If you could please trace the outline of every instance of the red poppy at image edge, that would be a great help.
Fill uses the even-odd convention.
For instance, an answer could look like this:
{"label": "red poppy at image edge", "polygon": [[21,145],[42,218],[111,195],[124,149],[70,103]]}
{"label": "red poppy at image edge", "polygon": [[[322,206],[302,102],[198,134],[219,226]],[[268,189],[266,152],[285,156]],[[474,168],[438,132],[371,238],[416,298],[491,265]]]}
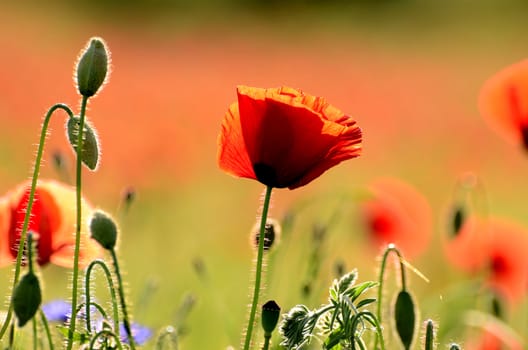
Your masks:
{"label": "red poppy at image edge", "polygon": [[361,152],[362,133],[355,120],[328,103],[324,98],[308,95],[296,89],[285,87],[264,89],[244,86],[237,86],[238,102],[232,104],[224,117],[218,141],[218,163],[221,169],[232,175],[256,180],[271,187],[294,189],[306,185],[330,168],[345,160],[359,156]]}
{"label": "red poppy at image edge", "polygon": [[479,97],[478,104],[480,112],[493,128],[511,142],[521,146],[528,150],[528,59],[527,59],[504,68],[489,79],[484,84]]}
{"label": "red poppy at image edge", "polygon": [[523,347],[519,340],[512,335],[507,333],[500,327],[490,322],[489,324],[484,325],[483,329],[476,334],[472,333],[464,344],[464,349],[469,350],[501,350],[505,349],[516,350],[523,350]]}
{"label": "red poppy at image edge", "polygon": [[395,245],[403,254],[407,258],[413,258],[426,250],[430,241],[432,233],[432,215],[430,206],[425,197],[410,185],[397,179],[384,178],[373,181],[368,187],[369,198],[359,203],[359,215],[367,237],[375,249],[377,253],[391,243]]}
{"label": "red poppy at image edge", "polygon": [[451,263],[462,270],[473,274],[483,273],[485,280],[485,286],[510,302],[520,301],[528,293],[528,243],[528,230],[511,222],[502,219],[492,218],[485,220],[472,217],[465,220],[459,232],[454,238],[446,239],[444,246],[445,254]]}
{"label": "red poppy at image edge", "polygon": [[[52,180],[40,180],[37,185],[28,230],[35,233],[36,251],[34,258],[39,265],[45,265],[50,263],[69,268],[73,267],[73,258],[75,243],[76,211],[76,193],[71,187]],[[30,192],[30,183],[23,183],[0,199],[0,267],[12,264],[16,259],[19,241]],[[102,249],[95,241],[87,237],[86,227],[82,228],[81,235],[80,266],[85,266],[92,260],[102,255]],[[85,223],[93,208],[83,199],[83,215],[82,222]]]}

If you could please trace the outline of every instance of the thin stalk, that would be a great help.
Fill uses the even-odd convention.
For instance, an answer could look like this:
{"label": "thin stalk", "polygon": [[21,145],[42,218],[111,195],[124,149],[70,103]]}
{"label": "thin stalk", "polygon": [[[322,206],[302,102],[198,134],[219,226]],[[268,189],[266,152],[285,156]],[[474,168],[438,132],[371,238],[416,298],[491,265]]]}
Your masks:
{"label": "thin stalk", "polygon": [[[376,314],[377,320],[382,325],[382,317],[381,313],[382,301],[382,292],[383,288],[384,276],[386,268],[386,264],[389,253],[394,252],[398,256],[400,263],[400,273],[402,288],[402,290],[406,290],[406,280],[405,267],[403,263],[403,259],[400,252],[393,244],[389,244],[383,255],[381,265],[378,283],[379,283],[378,293],[377,298],[377,310]],[[374,349],[377,349],[378,341],[379,337],[376,337]],[[378,334],[382,336],[381,332]]]}
{"label": "thin stalk", "polygon": [[86,325],[88,332],[91,332],[91,322],[90,309],[91,305],[94,305],[91,300],[90,284],[91,278],[91,273],[94,267],[98,265],[103,269],[106,278],[110,293],[113,311],[114,326],[116,335],[119,337],[119,322],[118,307],[115,289],[112,278],[111,273],[104,261],[100,260],[93,260],[86,269],[85,286],[86,308]]}
{"label": "thin stalk", "polygon": [[52,336],[50,330],[48,321],[43,311],[41,309],[40,311],[41,321],[44,327],[44,329],[48,343],[49,350],[54,350],[54,346]]}
{"label": "thin stalk", "polygon": [[257,255],[254,289],[251,309],[250,310],[249,318],[245,337],[244,350],[249,350],[250,346],[258,301],[259,297],[263,262],[264,244],[265,230],[269,206],[271,197],[272,187],[268,186],[267,185],[263,204],[259,238],[259,243]]}
{"label": "thin stalk", "polygon": [[[25,215],[19,243],[19,247],[24,247],[27,232],[29,225],[30,214],[31,212],[34,200],[36,187],[40,169],[49,122],[53,113],[58,109],[62,109],[68,114],[71,119],[75,116],[68,106],[64,104],[56,104],[50,108],[45,116],[41,131],[36,158],[34,166],[30,191]],[[19,249],[16,258],[15,271],[13,279],[13,291],[19,280],[23,253],[23,249]],[[5,321],[0,330],[0,340],[2,339],[11,321],[13,311],[12,296],[11,297]]]}
{"label": "thin stalk", "polygon": [[99,338],[103,337],[107,337],[110,336],[114,338],[116,342],[117,348],[123,350],[123,348],[122,344],[120,340],[112,331],[108,330],[103,330],[99,332],[92,338],[92,339],[89,346],[89,349],[95,349],[96,342],[97,342]]}
{"label": "thin stalk", "polygon": [[[79,269],[80,239],[82,218],[82,200],[81,196],[82,190],[82,160],[83,139],[86,108],[89,97],[82,96],[81,107],[79,118],[79,132],[77,137],[76,150],[76,222],[75,245],[73,266],[72,289],[72,315],[75,315],[75,311],[77,307],[78,281]],[[68,334],[67,350],[71,350],[73,345],[73,337],[76,325],[76,317],[71,317]]]}
{"label": "thin stalk", "polygon": [[271,333],[267,334],[265,334],[264,337],[264,343],[262,349],[263,350],[268,350],[269,348],[271,336]]}
{"label": "thin stalk", "polygon": [[33,350],[37,350],[38,346],[37,326],[37,321],[35,317],[33,317],[32,322],[33,343]]}
{"label": "thin stalk", "polygon": [[135,349],[135,344],[131,329],[125,300],[124,291],[121,274],[119,269],[118,260],[115,252],[115,248],[110,250],[114,265],[116,275],[118,283],[118,290],[121,304],[121,308],[123,313],[123,322],[125,330],[127,334],[130,347],[133,350]]}

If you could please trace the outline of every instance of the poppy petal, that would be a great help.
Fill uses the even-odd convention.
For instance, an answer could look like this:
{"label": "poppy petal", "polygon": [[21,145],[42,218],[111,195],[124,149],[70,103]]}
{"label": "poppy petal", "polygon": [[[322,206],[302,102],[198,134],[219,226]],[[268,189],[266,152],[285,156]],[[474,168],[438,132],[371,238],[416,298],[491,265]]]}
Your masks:
{"label": "poppy petal", "polygon": [[[329,106],[324,99],[304,95],[299,91],[291,88],[263,89],[238,86],[238,106],[243,140],[256,178],[267,185],[280,188],[287,187],[291,189],[305,185],[339,162],[360,155],[361,132],[353,120],[334,108]],[[330,112],[330,119],[323,115],[324,110]],[[338,124],[332,120],[343,122]]]}
{"label": "poppy petal", "polygon": [[488,80],[484,85],[480,93],[478,105],[481,113],[493,128],[507,139],[514,143],[523,145],[528,148],[528,97],[528,60],[524,60],[503,69]]}
{"label": "poppy petal", "polygon": [[244,139],[242,133],[240,121],[240,117],[237,103],[231,105],[223,120],[221,128],[221,132],[218,138],[218,154],[217,156],[219,167],[231,175],[245,178],[256,179],[249,157],[246,150]]}

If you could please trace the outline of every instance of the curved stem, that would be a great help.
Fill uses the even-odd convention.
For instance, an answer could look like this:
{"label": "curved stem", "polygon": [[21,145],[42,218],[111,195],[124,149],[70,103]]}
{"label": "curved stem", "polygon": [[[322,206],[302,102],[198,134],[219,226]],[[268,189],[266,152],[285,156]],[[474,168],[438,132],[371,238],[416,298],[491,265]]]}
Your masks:
{"label": "curved stem", "polygon": [[91,325],[90,308],[93,303],[90,296],[91,295],[90,290],[91,273],[94,267],[98,265],[103,269],[106,278],[110,293],[113,310],[113,314],[115,333],[119,338],[119,322],[118,307],[116,295],[111,273],[109,269],[103,260],[94,260],[88,265],[86,272],[85,281],[86,313],[86,325],[88,332],[91,332]]}
{"label": "curved stem", "polygon": [[125,300],[123,284],[122,283],[122,279],[119,268],[118,261],[114,248],[110,250],[114,265],[116,275],[118,283],[118,289],[123,315],[123,319],[124,327],[128,337],[128,342],[132,350],[136,349],[135,348],[135,342],[132,333]]}
{"label": "curved stem", "polygon": [[92,339],[89,346],[89,349],[94,349],[94,347],[99,337],[110,336],[114,338],[116,341],[117,348],[123,350],[123,348],[122,344],[120,340],[112,331],[108,330],[103,330],[99,332],[92,338]]}
{"label": "curved stem", "polygon": [[44,327],[45,332],[48,343],[48,346],[49,350],[54,350],[54,346],[52,336],[50,330],[48,321],[43,311],[41,309],[40,311],[41,321]]}
{"label": "curved stem", "polygon": [[[378,283],[379,283],[377,303],[377,310],[376,314],[377,320],[382,325],[382,317],[381,313],[382,301],[382,295],[384,276],[386,268],[386,264],[389,253],[394,252],[398,256],[400,263],[400,273],[402,288],[402,290],[406,290],[406,280],[405,267],[403,263],[403,259],[400,252],[393,244],[389,244],[383,255],[381,265],[379,278]],[[377,347],[379,337],[376,337],[374,349],[378,348]],[[379,333],[381,337],[382,337],[382,333]]]}
{"label": "curved stem", "polygon": [[[77,308],[78,280],[79,270],[80,239],[80,235],[82,220],[82,203],[81,199],[82,185],[82,161],[83,137],[84,131],[85,115],[88,97],[82,96],[81,107],[79,118],[79,131],[76,146],[76,209],[76,222],[75,245],[73,266],[72,289],[72,315],[74,315]],[[67,349],[71,350],[73,345],[73,339],[76,323],[76,317],[71,317],[68,334]]]}
{"label": "curved stem", "polygon": [[[64,104],[56,104],[50,108],[45,116],[43,124],[41,129],[41,133],[33,172],[30,192],[25,215],[19,243],[19,247],[24,247],[27,232],[29,225],[29,221],[35,195],[35,191],[39,174],[48,127],[52,114],[58,109],[62,109],[68,114],[71,119],[75,116],[68,106]],[[23,249],[19,249],[16,259],[15,270],[13,281],[13,291],[19,280],[23,253]],[[11,320],[13,311],[12,296],[11,298],[5,321],[0,330],[0,340],[2,339],[8,327]]]}
{"label": "curved stem", "polygon": [[266,221],[273,187],[267,186],[266,189],[262,211],[259,238],[259,243],[257,255],[254,289],[252,303],[245,337],[244,350],[249,350],[251,342],[252,333],[254,324],[257,306],[259,297],[261,280],[263,260]]}

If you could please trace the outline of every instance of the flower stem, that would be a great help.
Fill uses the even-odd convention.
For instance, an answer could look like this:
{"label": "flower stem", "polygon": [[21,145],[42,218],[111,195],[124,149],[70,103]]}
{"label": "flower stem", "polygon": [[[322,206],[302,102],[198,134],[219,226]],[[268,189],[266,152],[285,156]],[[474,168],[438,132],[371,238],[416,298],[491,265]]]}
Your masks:
{"label": "flower stem", "polygon": [[[67,105],[63,104],[55,104],[50,108],[45,116],[43,124],[41,129],[41,133],[33,172],[30,192],[25,215],[19,243],[19,247],[24,247],[27,232],[29,225],[30,214],[31,212],[34,200],[36,187],[42,158],[49,122],[53,113],[58,109],[62,109],[68,114],[70,118],[74,117],[73,113]],[[15,270],[13,281],[13,290],[18,283],[20,276],[22,259],[23,255],[23,249],[19,249],[16,259]],[[2,339],[8,327],[11,320],[13,311],[12,296],[11,297],[8,310],[5,321],[0,330],[0,340]]]}
{"label": "flower stem", "polygon": [[[400,273],[402,288],[402,290],[406,291],[406,278],[405,269],[402,256],[400,252],[393,244],[389,244],[384,253],[382,258],[380,272],[379,277],[377,305],[377,314],[376,312],[377,321],[382,325],[382,317],[381,313],[382,301],[382,295],[383,285],[387,259],[389,254],[393,252],[398,256],[400,263]],[[374,349],[377,349],[378,341],[378,337],[376,337]],[[381,333],[378,335],[382,337]]]}
{"label": "flower stem", "polygon": [[48,341],[48,346],[49,350],[54,350],[54,348],[52,336],[50,330],[48,321],[43,311],[41,309],[40,311],[41,321],[43,325],[45,331],[46,337]]}
{"label": "flower stem", "polygon": [[263,260],[265,235],[265,230],[269,206],[271,197],[272,187],[268,186],[267,185],[263,204],[259,236],[259,242],[257,256],[255,277],[253,298],[247,327],[244,346],[244,350],[249,350],[251,341],[256,312],[259,296],[261,280]]}
{"label": "flower stem", "polygon": [[81,107],[79,118],[79,132],[77,137],[76,150],[76,218],[76,222],[75,245],[73,266],[72,289],[72,309],[68,334],[67,349],[71,350],[73,345],[73,340],[76,324],[76,319],[75,314],[77,307],[78,281],[79,269],[80,238],[82,219],[82,203],[81,199],[82,187],[82,164],[81,162],[82,156],[84,127],[86,108],[89,97],[82,96]]}
{"label": "flower stem", "polygon": [[132,333],[125,301],[124,291],[121,274],[119,269],[118,260],[115,252],[115,248],[110,250],[112,258],[118,283],[118,289],[123,316],[123,322],[126,333],[128,338],[128,342],[132,350],[136,349],[135,348],[135,344],[134,339]]}
{"label": "flower stem", "polygon": [[89,333],[92,331],[90,311],[91,307],[94,303],[91,299],[91,285],[92,277],[91,279],[93,268],[98,264],[104,272],[109,290],[111,298],[111,302],[113,310],[113,316],[115,333],[118,338],[119,336],[119,324],[118,307],[116,295],[114,286],[111,274],[109,269],[103,260],[93,260],[88,266],[86,270],[85,282],[86,312],[85,310],[86,318],[86,327]]}

